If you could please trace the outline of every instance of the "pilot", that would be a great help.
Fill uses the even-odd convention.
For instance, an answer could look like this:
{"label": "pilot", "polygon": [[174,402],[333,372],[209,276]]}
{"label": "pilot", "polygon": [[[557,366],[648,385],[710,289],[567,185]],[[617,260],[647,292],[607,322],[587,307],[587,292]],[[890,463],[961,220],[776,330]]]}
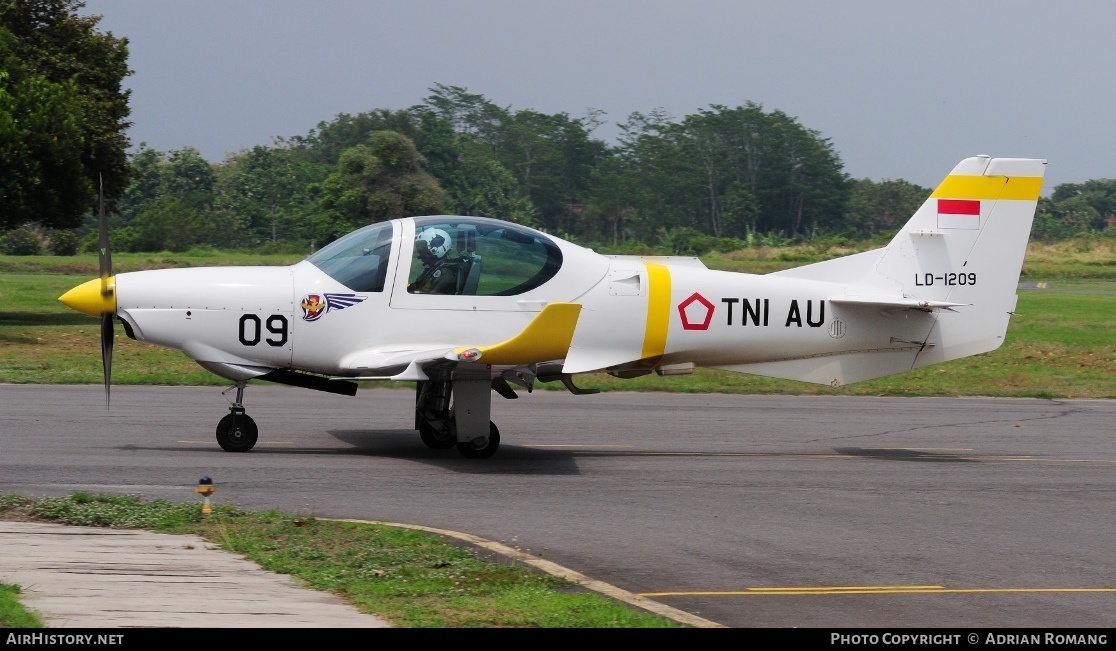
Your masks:
{"label": "pilot", "polygon": [[426,228],[416,236],[415,251],[423,266],[421,273],[408,287],[408,293],[439,294],[454,294],[458,292],[457,281],[460,269],[459,261],[449,255],[451,241],[448,232],[438,228]]}

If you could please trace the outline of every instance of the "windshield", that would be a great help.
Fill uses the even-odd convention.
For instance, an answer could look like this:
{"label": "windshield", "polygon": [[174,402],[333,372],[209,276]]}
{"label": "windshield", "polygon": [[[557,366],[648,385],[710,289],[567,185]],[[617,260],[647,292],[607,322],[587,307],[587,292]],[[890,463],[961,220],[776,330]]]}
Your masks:
{"label": "windshield", "polygon": [[354,291],[367,292],[380,292],[384,289],[392,240],[392,225],[389,221],[366,226],[336,240],[310,256],[306,259],[336,280]]}

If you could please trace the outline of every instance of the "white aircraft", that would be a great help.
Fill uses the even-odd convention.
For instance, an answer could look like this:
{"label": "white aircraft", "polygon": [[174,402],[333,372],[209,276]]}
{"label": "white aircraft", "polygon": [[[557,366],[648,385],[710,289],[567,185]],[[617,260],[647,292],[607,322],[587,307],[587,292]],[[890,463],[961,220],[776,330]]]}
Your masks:
{"label": "white aircraft", "polygon": [[258,429],[243,407],[244,385],[254,378],[353,396],[361,379],[416,382],[415,426],[427,447],[456,448],[467,458],[488,458],[499,448],[500,432],[490,419],[492,390],[507,398],[517,398],[513,385],[532,391],[535,382],[561,381],[573,394],[587,393],[571,381],[578,374],[605,372],[618,377],[687,374],[702,366],[837,386],[994,350],[1002,344],[1017,297],[1015,293],[1045,170],[1046,160],[979,156],[961,161],[885,248],[765,275],[712,271],[693,257],[606,256],[523,226],[488,218],[443,215],[397,219],[356,229],[293,266],[188,268],[112,274],[107,232],[101,210],[101,276],[69,291],[59,299],[74,310],[101,317],[106,398],[110,384],[114,315],[130,338],[178,350],[236,385],[236,399],[217,427],[216,440],[227,451],[246,452],[257,442]]}

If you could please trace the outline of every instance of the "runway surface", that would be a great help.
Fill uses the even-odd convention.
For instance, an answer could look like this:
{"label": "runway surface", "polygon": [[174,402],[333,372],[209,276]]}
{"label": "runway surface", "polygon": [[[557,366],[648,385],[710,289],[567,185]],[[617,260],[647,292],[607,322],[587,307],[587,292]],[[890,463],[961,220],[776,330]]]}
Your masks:
{"label": "runway surface", "polygon": [[412,428],[411,390],[365,389],[352,398],[260,383],[249,387],[244,403],[260,427],[260,443],[249,454],[224,453],[214,441],[214,427],[228,407],[218,388],[114,387],[109,411],[100,386],[0,385],[0,492],[42,496],[84,491],[192,501],[198,478],[210,475],[218,487],[213,502],[325,517],[389,521],[459,531],[503,544],[637,594],[730,627],[962,627],[1095,628],[1116,626],[1116,430],[1116,401],[695,395],[621,392],[584,396],[542,390],[510,402],[495,396],[492,416],[501,429],[502,447],[492,460],[465,460],[454,450],[429,450]]}

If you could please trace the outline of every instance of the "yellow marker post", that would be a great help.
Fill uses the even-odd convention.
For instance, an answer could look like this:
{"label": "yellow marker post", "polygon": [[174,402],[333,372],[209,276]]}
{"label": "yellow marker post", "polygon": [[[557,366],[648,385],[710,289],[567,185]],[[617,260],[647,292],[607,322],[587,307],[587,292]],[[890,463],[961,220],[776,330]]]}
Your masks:
{"label": "yellow marker post", "polygon": [[212,513],[212,507],[210,501],[210,496],[216,491],[212,480],[209,476],[205,476],[200,479],[196,490],[200,494],[204,496],[204,501],[202,507],[202,515],[208,515]]}

